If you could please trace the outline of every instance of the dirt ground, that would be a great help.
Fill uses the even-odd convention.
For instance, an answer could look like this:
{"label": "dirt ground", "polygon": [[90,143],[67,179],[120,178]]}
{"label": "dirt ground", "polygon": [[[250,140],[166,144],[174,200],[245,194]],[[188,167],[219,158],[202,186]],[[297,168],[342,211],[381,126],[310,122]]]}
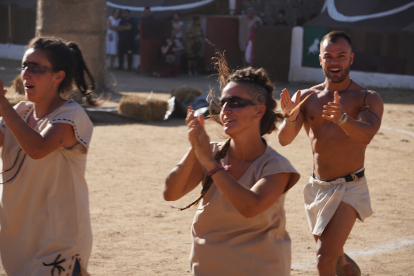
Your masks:
{"label": "dirt ground", "polygon": [[[87,178],[90,189],[92,225],[95,239],[90,265],[90,272],[95,275],[189,275],[190,227],[195,209],[179,212],[169,208],[170,203],[163,201],[162,192],[165,177],[181,158],[189,145],[186,139],[186,127],[180,119],[170,122],[151,124],[139,124],[95,127],[88,161]],[[376,135],[367,150],[366,172],[375,213],[363,223],[357,221],[344,249],[359,265],[364,275],[414,275],[414,227],[412,199],[414,192],[412,181],[414,177],[413,163],[414,159],[414,111],[412,105],[386,104],[383,125],[402,130],[410,131],[411,135],[383,129]],[[301,174],[301,180],[288,194],[286,199],[287,225],[292,241],[292,275],[316,275],[314,264],[314,242],[308,226],[304,210],[301,191],[311,170],[311,149],[306,134],[302,131],[292,145],[285,147],[279,145],[275,133],[266,137],[270,145],[287,157]],[[173,205],[182,206],[198,196],[198,189]],[[212,140],[219,140],[220,129],[212,125],[208,125]]]}
{"label": "dirt ground", "polygon": [[[93,275],[189,275],[189,259],[191,240],[190,227],[196,208],[180,212],[170,208],[170,203],[163,200],[162,193],[165,177],[182,157],[189,146],[184,121],[179,119],[166,122],[108,125],[95,125],[88,159],[86,175],[90,196],[90,211],[94,237],[93,249],[89,264],[89,271]],[[345,251],[358,263],[364,276],[414,275],[414,208],[412,204],[414,195],[414,169],[414,91],[400,91],[382,90],[380,94],[386,102],[382,128],[372,141],[367,150],[365,166],[374,214],[363,223],[357,221],[345,247]],[[308,225],[303,205],[302,189],[311,171],[311,149],[305,132],[301,131],[295,141],[287,147],[280,147],[276,133],[265,137],[270,145],[289,159],[301,175],[300,181],[288,193],[285,205],[287,216],[287,228],[292,240],[292,275],[316,275],[314,250],[315,244]],[[208,123],[208,131],[214,141],[222,140],[220,128]],[[173,204],[181,207],[198,196],[199,188]],[[291,91],[304,86],[291,84]],[[155,95],[164,99],[168,98],[167,94]]]}

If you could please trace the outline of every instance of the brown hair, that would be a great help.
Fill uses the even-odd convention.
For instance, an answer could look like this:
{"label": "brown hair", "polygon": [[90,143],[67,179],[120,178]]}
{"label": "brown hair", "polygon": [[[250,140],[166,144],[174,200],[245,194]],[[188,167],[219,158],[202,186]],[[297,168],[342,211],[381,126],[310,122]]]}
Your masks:
{"label": "brown hair", "polygon": [[320,45],[326,40],[329,42],[334,43],[340,38],[341,38],[345,39],[348,43],[352,53],[352,42],[350,37],[346,32],[340,31],[331,31],[331,32],[325,35],[321,40]]}
{"label": "brown hair", "polygon": [[[79,47],[75,42],[67,42],[61,39],[52,37],[37,37],[39,38],[34,38],[29,42],[28,49],[32,48],[35,49],[40,49],[44,50],[48,59],[52,66],[52,69],[56,72],[63,70],[65,73],[65,77],[58,87],[58,92],[62,94],[72,89],[73,80],[74,81],[80,92],[86,99],[87,104],[91,106],[99,106],[100,104],[97,100],[93,99],[93,92],[95,89],[95,81],[86,65]],[[87,84],[85,78],[85,73],[88,77],[90,82],[90,88]]]}
{"label": "brown hair", "polygon": [[[235,71],[232,71],[228,66],[224,54],[217,52],[217,56],[213,58],[213,64],[218,72],[220,87],[221,91],[230,82],[247,85],[250,88],[246,90],[254,98],[253,102],[257,104],[263,104],[266,106],[266,110],[260,122],[260,134],[262,135],[271,133],[277,129],[276,123],[279,119],[283,119],[286,115],[279,111],[275,111],[277,103],[273,97],[273,92],[275,88],[270,79],[266,71],[262,68],[255,68],[249,67]],[[209,107],[210,117],[215,121],[221,125],[221,121],[219,115],[221,108],[219,104],[213,95],[213,91],[211,89],[209,92],[210,103]]]}

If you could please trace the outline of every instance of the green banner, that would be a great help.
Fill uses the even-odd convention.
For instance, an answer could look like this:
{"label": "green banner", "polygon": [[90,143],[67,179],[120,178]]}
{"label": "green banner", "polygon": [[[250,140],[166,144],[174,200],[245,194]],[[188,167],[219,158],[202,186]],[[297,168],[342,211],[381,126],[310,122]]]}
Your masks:
{"label": "green banner", "polygon": [[321,27],[305,26],[304,33],[304,38],[303,57],[303,61],[302,65],[310,67],[320,67],[318,55],[319,56],[320,51],[320,42],[323,36],[328,33],[328,27]]}

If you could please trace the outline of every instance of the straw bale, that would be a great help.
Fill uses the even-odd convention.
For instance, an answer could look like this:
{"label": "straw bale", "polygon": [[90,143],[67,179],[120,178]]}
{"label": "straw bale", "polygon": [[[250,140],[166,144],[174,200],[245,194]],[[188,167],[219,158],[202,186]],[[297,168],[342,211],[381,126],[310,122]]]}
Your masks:
{"label": "straw bale", "polygon": [[13,81],[13,85],[12,85],[16,93],[23,95],[25,94],[25,92],[23,82],[20,76],[21,75],[17,75]]}
{"label": "straw bale", "polygon": [[198,88],[189,86],[185,86],[181,87],[173,88],[173,89],[171,93],[171,97],[176,97],[177,100],[184,104],[190,104],[191,101],[195,98],[201,95],[202,95],[202,91]]}
{"label": "straw bale", "polygon": [[151,99],[137,96],[123,96],[120,101],[118,107],[118,113],[136,117],[145,121],[154,121],[163,120],[166,112],[168,108],[168,102],[160,100],[155,99]]}

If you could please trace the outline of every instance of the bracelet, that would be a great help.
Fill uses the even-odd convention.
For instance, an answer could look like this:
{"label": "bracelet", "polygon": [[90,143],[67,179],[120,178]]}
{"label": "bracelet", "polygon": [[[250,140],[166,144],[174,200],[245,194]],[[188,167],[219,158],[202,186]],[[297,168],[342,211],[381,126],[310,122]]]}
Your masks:
{"label": "bracelet", "polygon": [[213,169],[207,173],[207,176],[211,176],[220,170],[228,170],[229,167],[230,169],[231,165],[227,165],[225,166],[219,165],[219,166]]}
{"label": "bracelet", "polygon": [[298,117],[298,115],[294,121],[291,121],[286,118],[283,120],[287,123],[285,124],[291,125],[295,124],[296,120],[297,122]]}
{"label": "bracelet", "polygon": [[334,122],[339,125],[340,125],[344,124],[347,120],[348,119],[348,115],[343,111],[342,110],[342,114],[341,118],[337,121]]}

